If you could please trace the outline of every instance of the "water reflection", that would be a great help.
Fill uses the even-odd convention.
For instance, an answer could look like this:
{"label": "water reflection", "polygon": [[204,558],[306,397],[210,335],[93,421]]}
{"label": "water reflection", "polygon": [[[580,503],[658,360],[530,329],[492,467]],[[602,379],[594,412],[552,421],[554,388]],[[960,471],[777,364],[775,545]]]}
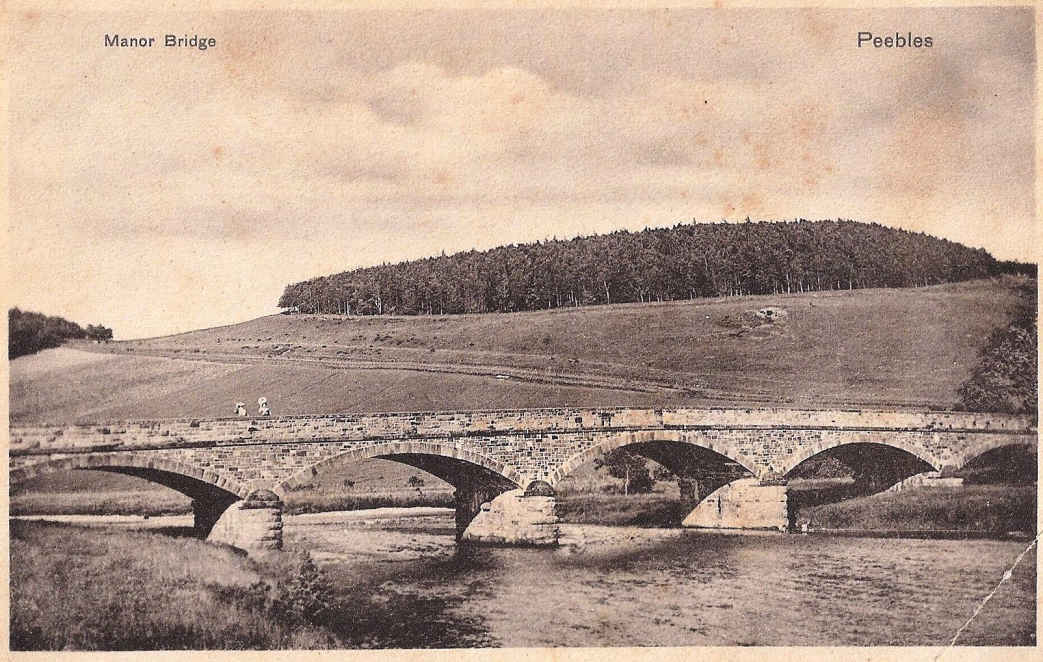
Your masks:
{"label": "water reflection", "polygon": [[[346,594],[361,596],[359,613],[346,614],[342,635],[359,647],[755,645],[945,645],[1027,543],[986,540],[958,541],[780,535],[726,535],[679,530],[566,525],[560,550],[456,546],[451,514],[447,514],[385,519],[381,525],[357,520],[316,524],[286,518],[286,542],[310,547]],[[1035,555],[1030,553],[961,638],[963,644],[1030,645],[1035,643]]]}

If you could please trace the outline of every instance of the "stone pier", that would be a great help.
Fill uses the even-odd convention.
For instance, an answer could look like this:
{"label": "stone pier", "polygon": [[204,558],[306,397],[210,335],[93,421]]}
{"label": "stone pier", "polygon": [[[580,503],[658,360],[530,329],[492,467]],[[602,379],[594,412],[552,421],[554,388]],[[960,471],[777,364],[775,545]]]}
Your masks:
{"label": "stone pier", "polygon": [[246,499],[232,503],[214,524],[207,539],[208,541],[226,544],[249,551],[268,550],[278,550],[282,548],[282,515],[283,505],[278,496],[267,490],[259,490],[250,494]]}
{"label": "stone pier", "polygon": [[240,501],[235,495],[227,495],[220,498],[201,496],[192,499],[192,506],[195,534],[200,538],[207,539],[222,516],[232,504]]}
{"label": "stone pier", "polygon": [[466,530],[480,512],[483,506],[493,501],[504,492],[504,489],[493,485],[471,482],[466,482],[457,487],[454,493],[456,532],[457,540],[462,540]]}
{"label": "stone pier", "polygon": [[555,513],[555,496],[543,496],[516,489],[501,494],[491,501],[482,504],[477,514],[467,527],[460,539],[465,542],[487,544],[546,547],[558,545],[560,520]]}
{"label": "stone pier", "polygon": [[745,478],[736,480],[721,487],[702,500],[681,524],[685,527],[703,528],[754,529],[773,529],[786,532],[789,528],[788,515],[787,490],[786,485],[762,484],[757,478]]}

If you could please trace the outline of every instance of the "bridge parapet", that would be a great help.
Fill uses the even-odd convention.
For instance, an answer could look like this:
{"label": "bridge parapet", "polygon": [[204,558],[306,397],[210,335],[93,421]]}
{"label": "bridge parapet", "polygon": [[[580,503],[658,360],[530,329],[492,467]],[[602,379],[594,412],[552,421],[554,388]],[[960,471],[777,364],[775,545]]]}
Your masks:
{"label": "bridge parapet", "polygon": [[10,428],[10,452],[15,455],[112,449],[140,449],[310,441],[446,438],[509,435],[537,435],[611,430],[694,429],[774,429],[957,431],[1008,433],[1034,432],[1035,426],[1029,417],[984,413],[826,410],[688,408],[654,409],[599,408],[594,409],[552,409],[374,414],[345,414],[257,418],[173,419],[42,425],[13,424]]}
{"label": "bridge parapet", "polygon": [[701,409],[679,408],[662,410],[662,422],[666,425],[729,427],[743,427],[853,429],[944,431],[951,430],[986,431],[1024,431],[1035,428],[1030,417],[992,413],[926,411],[849,410],[808,410],[777,408],[759,409],[731,409],[719,408]]}

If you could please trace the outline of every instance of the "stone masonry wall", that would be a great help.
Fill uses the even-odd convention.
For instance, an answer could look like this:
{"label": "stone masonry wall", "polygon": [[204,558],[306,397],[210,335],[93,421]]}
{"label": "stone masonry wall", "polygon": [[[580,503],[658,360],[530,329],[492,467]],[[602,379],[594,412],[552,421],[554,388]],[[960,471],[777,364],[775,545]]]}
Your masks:
{"label": "stone masonry wall", "polygon": [[701,445],[738,461],[760,477],[784,474],[812,454],[843,443],[882,443],[906,449],[938,468],[960,465],[987,449],[1012,443],[1036,443],[1036,431],[1028,418],[995,414],[754,409],[565,409],[314,416],[151,421],[11,427],[10,467],[14,469],[81,454],[150,456],[194,467],[252,489],[273,489],[319,463],[343,454],[429,453],[465,459],[500,473],[523,488],[532,480],[544,480],[553,485],[597,451],[635,442],[660,440]]}
{"label": "stone masonry wall", "polygon": [[980,413],[763,409],[626,409],[620,408],[588,409],[550,409],[390,414],[345,414],[262,418],[174,419],[166,420],[11,426],[11,449],[44,450],[51,448],[80,448],[115,445],[150,448],[177,445],[286,441],[400,439],[542,432],[659,427],[761,428],[900,429],[930,430],[1021,431],[1034,428],[1028,417]]}

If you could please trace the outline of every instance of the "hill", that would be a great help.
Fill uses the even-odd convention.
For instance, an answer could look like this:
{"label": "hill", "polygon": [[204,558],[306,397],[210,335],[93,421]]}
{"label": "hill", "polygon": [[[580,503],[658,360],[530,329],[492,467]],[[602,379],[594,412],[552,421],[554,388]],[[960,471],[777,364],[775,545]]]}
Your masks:
{"label": "hill", "polygon": [[231,415],[233,402],[267,396],[276,414],[563,406],[606,406],[735,405],[953,407],[992,331],[1004,325],[1018,301],[1018,277],[1005,277],[921,288],[861,290],[768,295],[647,304],[620,304],[510,314],[378,317],[315,315],[275,315],[229,326],[152,339],[78,346],[91,352],[109,352],[103,361],[72,362],[66,367],[20,359],[11,362],[11,417],[15,422]]}
{"label": "hill", "polygon": [[692,223],[634,233],[626,232],[508,246],[359,269],[287,285],[278,306],[308,313],[400,314],[411,315],[526,311],[629,302],[672,301],[729,295],[770,294],[878,287],[905,287],[963,281],[1015,270],[1019,266],[1000,263],[985,252],[931,236],[871,224],[846,221],[749,222],[741,223]]}

